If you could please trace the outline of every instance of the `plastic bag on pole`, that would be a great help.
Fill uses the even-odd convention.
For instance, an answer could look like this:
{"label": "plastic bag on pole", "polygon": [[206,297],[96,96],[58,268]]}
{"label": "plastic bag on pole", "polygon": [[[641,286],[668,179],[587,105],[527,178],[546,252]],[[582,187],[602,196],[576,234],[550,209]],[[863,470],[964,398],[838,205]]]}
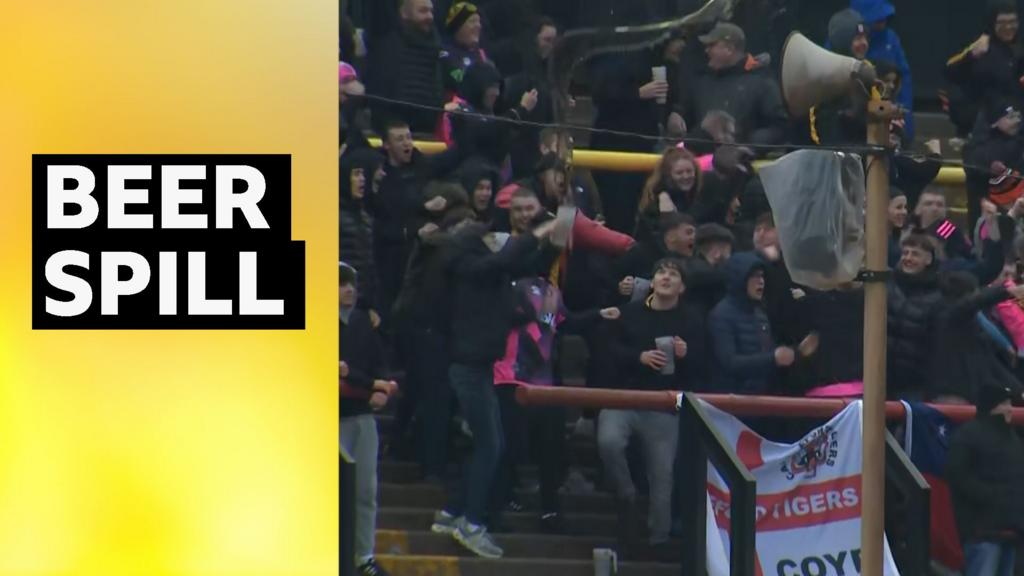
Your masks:
{"label": "plastic bag on pole", "polygon": [[864,255],[864,223],[865,177],[861,157],[852,154],[821,150],[800,150],[789,154],[761,168],[759,173],[771,208],[786,266],[794,282],[820,290],[828,290],[854,280],[862,266]]}

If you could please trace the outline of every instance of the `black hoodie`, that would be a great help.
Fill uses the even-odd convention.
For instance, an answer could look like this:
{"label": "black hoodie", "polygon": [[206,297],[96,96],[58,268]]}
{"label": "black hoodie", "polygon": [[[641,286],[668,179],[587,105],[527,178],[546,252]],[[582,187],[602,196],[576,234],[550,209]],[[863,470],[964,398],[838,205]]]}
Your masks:
{"label": "black hoodie", "polygon": [[[614,333],[612,351],[620,368],[624,387],[639,390],[680,390],[695,391],[703,389],[706,377],[705,370],[706,349],[703,317],[698,311],[686,305],[683,296],[676,308],[668,310],[656,310],[651,307],[653,296],[644,300],[633,302],[622,307],[621,318],[611,326]],[[640,356],[642,352],[656,349],[656,338],[676,335],[687,343],[687,354],[683,359],[675,358],[675,370],[673,375],[663,375],[640,363]]]}
{"label": "black hoodie", "polygon": [[364,198],[372,193],[374,174],[383,162],[383,157],[375,149],[362,148],[348,151],[341,157],[339,169],[339,258],[349,263],[357,270],[359,301],[362,307],[372,308],[377,290],[377,274],[374,257],[373,236],[373,219],[368,211],[363,199],[355,199],[352,194],[350,174],[354,169],[362,169],[365,176]]}
{"label": "black hoodie", "polygon": [[1019,42],[1019,37],[1009,44],[1000,41],[995,34],[994,27],[996,17],[1001,13],[1017,13],[1016,7],[1012,4],[995,2],[991,4],[986,32],[989,36],[989,50],[977,59],[970,53],[973,43],[948,60],[945,68],[947,78],[963,90],[967,99],[981,102],[985,107],[993,98],[1009,98],[1020,108],[1024,94],[1018,79],[1024,74],[1024,53]]}
{"label": "black hoodie", "polygon": [[[468,104],[461,109],[467,114],[455,114],[451,115],[453,138],[459,147],[483,157],[494,165],[502,165],[509,153],[511,138],[516,129],[512,123],[496,120],[493,109],[486,106],[484,100],[485,92],[491,87],[501,88],[502,80],[500,74],[492,64],[483,62],[470,65],[466,70],[458,93]],[[517,105],[501,116],[515,121],[526,116],[527,111]]]}
{"label": "black hoodie", "polygon": [[[467,159],[459,168],[458,175],[459,181],[467,195],[471,206],[476,214],[478,222],[490,222],[493,216],[495,200],[499,186],[499,176],[497,168],[483,157],[474,156]],[[476,187],[482,180],[490,180],[492,188],[492,193],[487,208],[482,212],[478,212],[474,204],[473,196]]]}

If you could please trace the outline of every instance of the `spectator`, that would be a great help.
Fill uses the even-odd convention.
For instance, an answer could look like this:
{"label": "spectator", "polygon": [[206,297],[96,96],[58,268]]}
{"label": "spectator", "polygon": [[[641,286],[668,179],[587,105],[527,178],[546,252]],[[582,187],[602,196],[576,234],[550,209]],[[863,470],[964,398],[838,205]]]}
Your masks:
{"label": "spectator", "polygon": [[[555,123],[554,100],[556,93],[556,87],[552,85],[548,72],[550,56],[558,39],[558,31],[553,21],[542,17],[531,29],[533,33],[523,41],[517,52],[522,52],[520,70],[506,78],[504,95],[505,107],[511,106],[530,90],[536,90],[538,95],[537,106],[525,116],[524,120],[544,124]],[[522,126],[513,138],[511,150],[512,174],[517,179],[529,176],[545,151],[537,149],[539,140],[542,148],[546,145],[550,147],[551,140],[562,135],[553,129],[540,130],[531,126]]]}
{"label": "spectator", "polygon": [[801,335],[797,333],[798,322],[796,316],[794,293],[797,289],[790,276],[780,248],[777,230],[771,212],[764,212],[758,216],[755,222],[753,237],[754,252],[760,257],[765,266],[764,306],[773,333],[780,342],[796,342]]}
{"label": "spectator", "polygon": [[450,95],[458,92],[466,71],[471,65],[488,62],[486,54],[480,46],[482,25],[481,17],[475,4],[461,1],[452,4],[445,20],[446,39],[440,53],[445,88]]}
{"label": "spectator", "polygon": [[779,87],[775,80],[768,75],[748,70],[746,64],[745,36],[742,30],[734,24],[719,23],[708,34],[698,37],[705,47],[708,58],[708,72],[696,78],[687,97],[692,106],[688,116],[690,123],[696,125],[698,119],[703,119],[711,110],[722,110],[730,114],[735,120],[737,141],[759,144],[774,144],[783,142],[789,119],[783,104]]}
{"label": "spectator", "polygon": [[[1008,102],[1019,109],[1024,105],[1024,93],[1019,80],[1024,71],[1024,54],[1018,40],[1018,9],[1013,2],[997,0],[989,3],[988,26],[984,33],[962,51],[948,60],[945,69],[947,78],[961,88],[969,104],[969,109],[974,111],[983,110],[990,104],[998,104],[994,100]],[[973,126],[977,115],[964,119],[964,123]]]}
{"label": "spectator", "polygon": [[384,165],[384,175],[377,193],[371,196],[369,205],[374,219],[374,251],[378,271],[379,295],[375,302],[386,321],[401,285],[409,250],[417,227],[416,216],[424,210],[442,211],[445,203],[437,201],[428,208],[423,199],[423,189],[430,180],[446,175],[458,165],[461,154],[459,146],[455,146],[440,154],[425,156],[414,148],[410,127],[407,123],[394,119],[385,124],[382,134],[383,148],[388,158]]}
{"label": "spectator", "polygon": [[[399,295],[394,306],[394,316],[406,370],[405,388],[409,390],[410,402],[419,425],[415,433],[417,453],[425,481],[441,485],[446,477],[448,434],[452,396],[448,378],[449,321],[451,304],[449,295],[446,268],[452,236],[458,229],[457,224],[471,221],[475,216],[468,206],[451,203],[440,222],[427,222],[418,231]],[[392,442],[404,443],[406,428],[396,416]],[[406,410],[405,419],[413,413],[400,403],[398,408]]]}
{"label": "spectator", "polygon": [[499,180],[498,170],[485,159],[480,157],[471,157],[465,161],[459,170],[461,184],[469,196],[470,207],[475,214],[477,221],[491,223],[494,216],[494,198]]}
{"label": "spectator", "polygon": [[[808,120],[810,127],[810,142],[821,145],[835,145],[864,143],[867,135],[866,110],[863,99],[845,95],[811,108],[808,115]],[[860,60],[864,60],[869,47],[867,32],[863,19],[859,13],[851,9],[845,9],[834,14],[828,24],[828,47],[834,52]]]}
{"label": "spectator", "polygon": [[699,225],[696,232],[697,255],[688,262],[689,292],[688,298],[694,306],[706,314],[710,312],[725,295],[726,276],[724,270],[724,264],[731,258],[735,243],[735,237],[726,227],[713,223]]}
{"label": "spectator", "polygon": [[355,556],[360,576],[387,576],[386,572],[378,566],[374,557],[377,498],[377,459],[378,445],[377,424],[371,412],[383,408],[396,387],[393,382],[384,379],[386,372],[381,344],[373,328],[368,314],[357,308],[356,272],[352,267],[342,263],[339,267],[339,378],[342,392],[339,401],[340,429],[340,447],[356,460],[356,515]]}
{"label": "spectator", "polygon": [[[620,320],[615,324],[614,353],[621,369],[621,377],[627,388],[637,390],[698,390],[704,375],[704,328],[701,316],[687,308],[681,299],[686,289],[684,265],[676,259],[666,258],[658,261],[653,269],[653,294],[648,298],[628,304],[623,308]],[[650,492],[648,523],[650,545],[661,548],[668,544],[672,510],[673,469],[679,425],[674,414],[648,411],[607,409],[600,412],[598,424],[598,446],[607,479],[615,491],[619,507],[619,528],[621,541],[628,549],[637,531],[636,491],[626,457],[626,448],[632,439],[638,440],[643,448]]]}
{"label": "spectator", "polygon": [[901,252],[901,241],[904,230],[906,228],[908,216],[908,204],[907,197],[901,189],[894,186],[890,186],[890,199],[887,212],[890,229],[888,248],[888,266],[895,267],[900,260]]}
{"label": "spectator", "polygon": [[1019,388],[988,385],[979,389],[976,418],[958,428],[950,441],[946,471],[951,493],[958,533],[963,544],[966,576],[1014,575],[1016,544],[1024,530],[1022,525],[1024,496],[1021,492],[1024,485],[1024,447],[1018,434],[1010,424],[1012,401],[1021,399]]}
{"label": "spectator", "polygon": [[379,172],[383,159],[378,151],[368,148],[347,151],[341,158],[339,173],[339,257],[351,264],[359,273],[359,292],[362,296],[359,300],[363,307],[370,310],[374,309],[373,299],[378,296],[377,285],[377,274],[374,255],[373,219],[367,209],[366,202],[367,191],[379,184]]}
{"label": "spectator", "polygon": [[[371,94],[400,101],[439,109],[443,103],[443,91],[441,65],[439,58],[440,44],[434,25],[432,0],[400,0],[399,14],[400,18],[399,26],[378,42],[374,43],[369,51],[368,76],[368,89]],[[438,114],[435,110],[390,104],[379,104],[374,107],[374,123],[380,129],[388,119],[396,117],[404,119],[415,132],[433,133],[438,120]]]}
{"label": "spectator", "polygon": [[345,150],[351,148],[370,147],[363,133],[364,127],[360,121],[360,114],[364,109],[366,102],[364,97],[365,93],[365,86],[360,82],[354,67],[345,62],[339,62],[339,141],[340,147],[339,156],[344,154]]}
{"label": "spectator", "polygon": [[937,314],[942,304],[942,297],[938,289],[936,246],[934,238],[918,233],[908,235],[900,242],[901,254],[888,286],[888,368],[888,390],[890,399],[921,401],[927,396],[928,380],[928,362],[933,352],[930,346],[930,339],[936,330]]}
{"label": "spectator", "polygon": [[968,272],[957,271],[944,274],[939,283],[944,305],[938,313],[933,332],[930,381],[934,387],[934,395],[962,402],[973,403],[978,400],[978,392],[983,386],[1018,387],[1014,374],[998,358],[997,351],[978,325],[977,313],[991,308],[1002,301],[1012,298],[1024,299],[1024,286],[1013,286],[1008,288],[1002,285],[991,286],[979,291],[976,277]]}
{"label": "spectator", "polygon": [[861,15],[869,30],[867,59],[872,62],[887,61],[894,63],[899,70],[902,79],[901,88],[895,99],[905,111],[904,117],[906,122],[905,128],[906,138],[912,142],[914,135],[912,79],[909,63],[903,50],[899,36],[888,27],[888,19],[895,14],[895,8],[886,0],[851,0],[850,7]]}
{"label": "spectator", "polygon": [[[652,66],[658,65],[652,51],[606,54],[591,59],[589,73],[592,85],[592,98],[596,111],[593,127],[598,131],[592,134],[590,144],[593,149],[632,152],[652,152],[659,132],[659,125],[665,106],[669,89],[667,81],[652,80]],[[595,177],[609,227],[617,231],[627,233],[634,230],[637,206],[643,183],[642,175],[622,172],[598,172]]]}
{"label": "spectator", "polygon": [[[666,258],[673,258],[684,262],[694,256],[696,237],[696,223],[692,217],[684,213],[669,213],[662,216],[656,229],[660,231],[660,237],[653,235],[649,239],[635,244],[616,264],[616,278],[618,278],[619,302],[628,302],[633,296],[637,280],[651,281],[646,277],[654,268],[654,264]],[[646,298],[645,292],[641,297]]]}
{"label": "spectator", "polygon": [[[446,235],[440,227],[454,224],[450,219],[453,214],[468,214],[475,218],[467,193],[458,183],[436,180],[428,183],[423,192],[422,200],[435,211],[426,210],[407,221],[407,226],[416,232],[410,240],[409,258],[403,272],[401,288],[391,309],[392,317],[390,328],[398,355],[403,359],[407,374],[402,395],[397,404],[387,447],[387,455],[401,459],[412,459],[414,447],[419,449],[418,457],[427,476],[434,480],[438,470],[432,468],[431,454],[445,450],[429,444],[436,440],[422,428],[434,425],[434,414],[424,414],[426,407],[434,404],[429,394],[448,395],[436,392],[438,368],[445,360],[444,347],[418,329],[425,324],[428,328],[433,326],[428,320],[422,323],[410,322],[414,318],[404,318],[404,325],[395,317],[402,307],[415,306],[416,289],[423,290],[437,299],[431,304],[445,309],[444,289],[432,285],[412,287],[407,282],[410,275],[423,282],[437,282],[433,272],[417,268],[429,266],[429,253],[440,250],[446,243]],[[438,358],[430,360],[424,359],[420,356],[428,350]],[[415,416],[419,416],[417,429],[411,426]],[[403,290],[412,301],[402,302]],[[440,383],[447,382],[446,371],[440,379]],[[447,408],[441,408],[438,417],[447,413]],[[424,261],[416,262],[413,257],[425,257]],[[426,314],[418,318],[430,318]],[[407,314],[415,311],[405,310]]]}
{"label": "spectator", "polygon": [[[495,120],[495,106],[500,95],[501,77],[497,70],[489,63],[484,62],[470,65],[467,69],[459,88],[462,101],[459,105],[457,114],[450,116],[451,136],[459,148],[473,151],[496,165],[504,165],[509,152],[512,134],[515,128],[509,124]],[[517,106],[506,111],[502,116],[511,120],[519,120],[526,116],[537,104],[537,90],[531,90],[522,95]]]}
{"label": "spectator", "polygon": [[460,493],[452,493],[448,505],[436,513],[432,532],[451,534],[462,545],[480,557],[499,558],[504,554],[487,532],[485,521],[496,471],[503,449],[503,433],[493,379],[493,363],[503,356],[505,340],[513,324],[514,302],[511,279],[522,275],[532,253],[537,250],[538,240],[550,236],[554,222],[535,227],[532,233],[519,235],[500,248],[493,234],[485,239],[486,228],[478,224],[470,224],[453,239],[453,252],[447,268],[452,284],[451,334],[459,336],[450,341],[449,380],[474,439],[473,452],[465,466],[464,480]]}
{"label": "spectator", "polygon": [[971,259],[971,247],[965,234],[951,221],[947,217],[947,212],[945,196],[936,189],[925,189],[919,198],[915,211],[916,226],[935,238],[941,250],[939,254],[947,259],[961,258],[966,259]]}
{"label": "spectator", "polygon": [[[1024,139],[1021,135],[1021,112],[1006,100],[993,100],[985,111],[986,119],[990,126],[988,134],[972,146],[972,150],[965,159],[968,163],[987,171],[978,180],[990,179],[982,194],[975,194],[980,197],[987,197],[1001,207],[1008,208],[1020,195],[1019,177],[1024,167]],[[1004,185],[990,185],[994,181]]]}
{"label": "spectator", "polygon": [[728,280],[726,297],[712,310],[709,319],[709,328],[717,368],[714,389],[722,393],[766,394],[773,390],[780,369],[791,366],[796,358],[794,349],[786,346],[777,346],[764,308],[765,276],[766,265],[756,254],[740,253],[735,255],[724,265]]}
{"label": "spectator", "polygon": [[515,466],[526,463],[531,436],[537,449],[537,461],[540,473],[541,527],[545,532],[556,533],[564,532],[560,514],[558,491],[564,476],[566,415],[564,407],[523,407],[515,399],[516,385],[525,384],[540,386],[560,385],[557,342],[559,335],[576,332],[597,324],[601,319],[616,320],[621,313],[616,307],[571,314],[562,303],[560,290],[543,279],[526,277],[514,282],[524,314],[524,324],[513,329],[508,335],[504,357],[494,364],[494,378],[498,391],[507,450],[500,469],[498,486],[499,506],[509,502],[508,509],[517,510],[522,507],[515,501],[513,491]]}
{"label": "spectator", "polygon": [[701,170],[695,157],[685,148],[670,148],[664,153],[655,169],[648,178],[639,201],[635,237],[639,240],[646,240],[652,237],[662,215],[675,212],[687,212],[699,223],[704,207],[700,204],[702,179]]}
{"label": "spectator", "polygon": [[806,288],[805,295],[796,301],[798,316],[805,320],[801,328],[809,331],[808,337],[802,341],[799,350],[801,357],[809,357],[805,363],[798,358],[798,366],[803,365],[806,390],[805,395],[811,397],[859,397],[863,395],[863,351],[864,293],[862,285],[858,283],[849,283],[834,290],[822,291]]}

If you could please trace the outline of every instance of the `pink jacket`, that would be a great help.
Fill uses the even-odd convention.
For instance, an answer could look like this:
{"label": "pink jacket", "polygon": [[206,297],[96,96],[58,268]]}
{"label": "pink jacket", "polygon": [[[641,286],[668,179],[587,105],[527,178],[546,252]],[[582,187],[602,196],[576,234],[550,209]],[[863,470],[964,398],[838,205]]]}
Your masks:
{"label": "pink jacket", "polygon": [[[1024,310],[1019,302],[1014,299],[1010,299],[999,303],[995,307],[996,312],[1003,326],[1009,334],[1012,341],[1018,351],[1024,350]],[[1015,285],[1013,281],[1009,279],[1003,284],[1008,287]]]}

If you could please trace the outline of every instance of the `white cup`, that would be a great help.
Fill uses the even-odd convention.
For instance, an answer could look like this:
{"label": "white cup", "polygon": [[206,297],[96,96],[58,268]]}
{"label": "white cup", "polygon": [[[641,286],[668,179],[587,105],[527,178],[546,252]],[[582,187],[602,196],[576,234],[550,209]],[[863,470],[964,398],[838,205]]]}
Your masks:
{"label": "white cup", "polygon": [[615,551],[607,548],[594,548],[593,552],[594,572],[595,576],[614,576],[618,573],[617,566],[617,555]]}
{"label": "white cup", "polygon": [[[665,66],[656,66],[651,68],[653,81],[663,82],[667,82],[667,70]],[[662,104],[666,103],[666,97],[661,97],[656,99],[658,104]]]}
{"label": "white cup", "polygon": [[667,356],[667,361],[664,367],[661,369],[660,374],[665,375],[670,375],[674,374],[675,355],[674,350],[674,336],[663,336],[655,339],[656,348]]}

